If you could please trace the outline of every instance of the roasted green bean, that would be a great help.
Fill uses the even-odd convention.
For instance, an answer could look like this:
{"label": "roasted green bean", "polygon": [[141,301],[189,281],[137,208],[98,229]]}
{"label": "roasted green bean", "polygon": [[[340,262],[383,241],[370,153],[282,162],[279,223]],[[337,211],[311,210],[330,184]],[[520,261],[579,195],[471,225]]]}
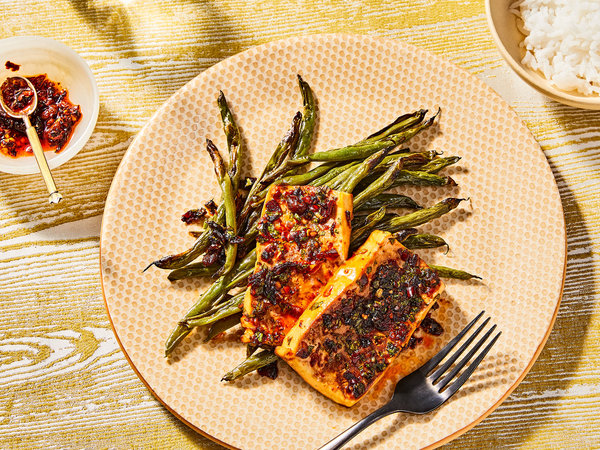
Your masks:
{"label": "roasted green bean", "polygon": [[367,158],[357,166],[349,169],[351,172],[345,180],[329,186],[333,189],[336,189],[345,192],[351,193],[361,180],[367,176],[382,160],[385,156],[389,153],[390,149],[383,149]]}
{"label": "roasted green bean", "polygon": [[295,151],[291,154],[292,158],[299,158],[307,155],[311,145],[315,127],[316,117],[316,107],[313,93],[308,83],[307,83],[298,75],[298,80],[303,102],[303,107],[302,120],[300,124],[298,142]]}
{"label": "roasted green bean", "polygon": [[[235,197],[234,198],[232,183],[230,176],[226,169],[224,162],[218,150],[211,140],[207,138],[207,150],[214,164],[215,173],[222,190],[223,198],[222,203],[225,209],[225,220],[227,233],[232,237],[235,237],[237,233]],[[237,245],[230,241],[227,242],[225,251],[226,259],[224,265],[217,272],[218,275],[225,275],[231,271],[236,261]]]}
{"label": "roasted green bean", "polygon": [[188,278],[197,277],[201,277],[212,276],[218,269],[218,267],[214,265],[208,266],[201,262],[199,263],[193,263],[178,269],[171,271],[168,276],[169,281],[174,281]]}
{"label": "roasted green bean", "polygon": [[386,208],[387,207],[383,206],[376,211],[368,215],[365,221],[365,224],[358,228],[353,228],[351,235],[351,251],[359,247],[364,241],[367,237],[370,232],[375,229],[380,221],[384,219],[386,212]]}
{"label": "roasted green bean", "polygon": [[388,136],[405,130],[423,121],[428,110],[421,109],[412,113],[405,114],[398,117],[392,123],[388,125],[364,139],[363,142],[371,142],[382,139]]}
{"label": "roasted green bean", "polygon": [[234,315],[226,317],[212,324],[212,325],[209,329],[207,336],[204,341],[205,343],[211,340],[218,335],[240,324],[240,319],[242,315],[241,312]]}
{"label": "roasted green bean", "polygon": [[189,328],[191,328],[208,325],[226,317],[239,313],[242,305],[245,293],[241,292],[225,302],[213,311],[206,313],[188,317],[181,321],[180,324]]}
{"label": "roasted green bean", "polygon": [[[189,249],[181,253],[163,257],[149,264],[144,270],[144,272],[153,265],[157,267],[157,268],[171,270],[181,268],[192,262],[197,258],[208,248],[211,231],[206,226],[205,229],[202,233],[196,240],[193,246]],[[217,212],[212,220],[218,223],[222,223],[225,218],[225,210],[223,205],[219,205]]]}
{"label": "roasted green bean", "polygon": [[432,160],[418,169],[421,171],[426,172],[434,174],[437,173],[443,169],[458,162],[462,158],[458,156],[452,156],[448,157],[441,157]]}
{"label": "roasted green bean", "polygon": [[[197,315],[205,311],[220,297],[236,286],[246,281],[254,269],[256,261],[256,252],[250,251],[244,259],[236,264],[236,270],[222,276],[218,279],[202,294],[198,300],[187,313],[183,319]],[[190,333],[191,329],[178,324],[167,340],[165,347],[165,355],[168,356],[179,343]]]}
{"label": "roasted green bean", "polygon": [[436,248],[444,246],[449,247],[446,241],[442,238],[438,236],[430,234],[415,234],[407,237],[402,242],[406,247],[413,250],[417,249]]}
{"label": "roasted green bean", "polygon": [[321,152],[317,152],[295,160],[290,161],[290,164],[302,164],[311,161],[346,161],[366,158],[376,152],[385,148],[394,148],[410,139],[423,130],[431,126],[439,113],[439,111],[434,116],[414,126],[376,141],[368,141],[336,149]]}
{"label": "roasted green bean", "polygon": [[437,272],[440,277],[445,278],[457,279],[464,280],[477,279],[481,280],[482,278],[476,275],[471,274],[459,269],[455,269],[443,266],[435,265],[430,264],[429,267]]}
{"label": "roasted green bean", "polygon": [[355,214],[359,214],[362,212],[366,212],[378,209],[384,206],[389,209],[401,208],[416,209],[422,209],[422,207],[415,201],[411,198],[405,195],[389,193],[382,193],[366,200],[359,206],[355,212]]}
{"label": "roasted green bean", "polygon": [[217,101],[222,120],[224,132],[226,136],[229,153],[229,157],[228,172],[231,179],[232,189],[234,196],[237,192],[239,187],[241,175],[241,170],[240,166],[243,156],[243,143],[239,129],[236,124],[229,108],[224,94],[221,90]]}
{"label": "roasted green bean", "polygon": [[396,177],[401,170],[402,164],[403,164],[402,159],[399,159],[390,166],[386,172],[364,190],[354,197],[353,202],[354,208],[358,208],[369,199],[374,197],[382,193],[386,190],[390,188]]}
{"label": "roasted green bean", "polygon": [[275,354],[267,350],[263,350],[258,353],[252,355],[236,367],[224,375],[221,381],[232,381],[245,375],[268,365],[278,360],[278,358]]}
{"label": "roasted green bean", "polygon": [[377,228],[384,231],[394,233],[403,229],[419,226],[445,214],[456,208],[463,199],[453,198],[447,198],[433,206],[416,211],[403,216],[394,217],[387,221],[379,224]]}
{"label": "roasted green bean", "polygon": [[299,138],[299,128],[302,116],[299,111],[294,117],[290,128],[279,144],[267,163],[261,174],[252,186],[250,190],[240,214],[240,225],[244,225],[246,220],[252,209],[252,204],[256,201],[255,196],[265,188],[265,184],[269,184],[264,180],[269,177],[271,172],[275,172],[282,164],[285,159],[294,148]]}
{"label": "roasted green bean", "polygon": [[395,178],[390,188],[397,187],[404,184],[408,184],[424,186],[456,186],[456,182],[451,177],[445,176],[440,176],[436,174],[421,171],[401,170]]}

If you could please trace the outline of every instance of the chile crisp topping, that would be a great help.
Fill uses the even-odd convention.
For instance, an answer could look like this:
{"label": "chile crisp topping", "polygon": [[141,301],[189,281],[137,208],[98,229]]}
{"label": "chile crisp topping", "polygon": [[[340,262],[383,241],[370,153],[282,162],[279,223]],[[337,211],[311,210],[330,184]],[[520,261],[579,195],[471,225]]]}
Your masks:
{"label": "chile crisp topping", "polygon": [[257,266],[254,273],[249,279],[249,294],[251,298],[251,311],[246,310],[242,323],[247,329],[243,341],[268,348],[280,345],[285,335],[342,261],[346,254],[340,255],[336,244],[338,240],[337,194],[329,188],[309,186],[294,187],[288,186],[276,186],[270,199],[265,203],[263,215],[258,224]]}
{"label": "chile crisp topping", "polygon": [[[397,354],[406,344],[416,317],[426,306],[422,297],[436,290],[440,282],[437,272],[420,265],[420,258],[406,249],[400,249],[397,259],[388,259],[380,264],[371,275],[363,275],[356,283],[356,288],[348,291],[333,305],[315,321],[296,353],[296,357],[308,360],[313,370],[323,376],[334,374],[338,385],[342,387],[348,397],[359,398],[379,375],[385,371]],[[429,325],[435,327],[432,320]]]}
{"label": "chile crisp topping", "polygon": [[[38,102],[36,109],[30,116],[30,121],[35,128],[44,150],[58,152],[64,148],[68,142],[81,118],[80,107],[70,102],[68,98],[68,92],[57,83],[49,79],[46,74],[30,77],[26,77],[33,85],[37,94]],[[0,152],[11,157],[16,157],[34,154],[27,138],[23,121],[9,116],[0,107]],[[4,85],[2,89],[4,95]]]}
{"label": "chile crisp topping", "polygon": [[4,82],[0,88],[1,95],[4,103],[8,108],[11,111],[18,114],[30,107],[33,103],[35,99],[35,93],[24,79],[19,77],[9,77]]}

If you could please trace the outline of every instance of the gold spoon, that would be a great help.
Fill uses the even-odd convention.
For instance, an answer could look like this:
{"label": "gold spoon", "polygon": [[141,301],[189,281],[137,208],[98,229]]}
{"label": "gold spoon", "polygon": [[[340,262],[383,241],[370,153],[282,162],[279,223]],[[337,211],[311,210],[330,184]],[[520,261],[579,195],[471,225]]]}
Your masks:
{"label": "gold spoon", "polygon": [[[33,113],[37,106],[37,93],[32,83],[26,78],[18,76],[11,76],[4,81],[8,81],[11,78],[17,78],[25,81],[33,93],[33,99],[29,105],[24,108],[17,111],[12,110],[5,102],[1,91],[0,94],[0,104],[3,110],[10,116],[24,121],[26,128],[26,133],[36,159],[39,168],[49,193],[49,203],[56,204],[60,202],[63,197],[58,191],[49,168],[46,158],[36,131],[29,119],[29,115]],[[0,85],[3,87],[5,82]]]}

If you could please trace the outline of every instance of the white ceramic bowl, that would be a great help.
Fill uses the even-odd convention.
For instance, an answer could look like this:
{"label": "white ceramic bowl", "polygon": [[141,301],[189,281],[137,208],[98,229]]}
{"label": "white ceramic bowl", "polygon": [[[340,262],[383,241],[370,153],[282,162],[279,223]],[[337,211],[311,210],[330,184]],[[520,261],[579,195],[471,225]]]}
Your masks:
{"label": "white ceramic bowl", "polygon": [[[73,133],[66,147],[58,153],[52,152],[44,152],[51,170],[65,163],[77,154],[88,140],[93,131],[97,120],[99,109],[99,97],[96,82],[90,69],[84,60],[75,52],[64,44],[45,37],[31,36],[21,36],[0,40],[0,82],[10,75],[29,76],[43,74],[47,74],[49,78],[68,90],[69,99],[73,104],[80,105],[82,116]],[[17,174],[30,174],[39,172],[35,158],[31,156],[12,158],[0,153],[0,171]],[[14,72],[5,68],[6,61],[10,61],[21,66],[19,70]]]}
{"label": "white ceramic bowl", "polygon": [[509,7],[515,0],[486,0],[486,13],[490,30],[496,45],[503,57],[514,71],[527,83],[549,98],[568,105],[586,109],[600,110],[600,96],[594,95],[585,95],[576,91],[566,91],[558,88],[549,82],[541,73],[526,66],[521,63],[526,50],[519,46],[525,37],[517,28],[517,17],[509,11]]}

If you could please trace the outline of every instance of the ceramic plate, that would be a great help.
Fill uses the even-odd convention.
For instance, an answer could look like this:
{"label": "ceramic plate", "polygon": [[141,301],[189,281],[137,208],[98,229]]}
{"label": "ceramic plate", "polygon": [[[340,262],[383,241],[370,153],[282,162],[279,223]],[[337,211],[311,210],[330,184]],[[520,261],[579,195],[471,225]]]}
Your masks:
{"label": "ceramic plate", "polygon": [[443,108],[438,124],[410,142],[412,150],[434,149],[463,157],[458,166],[447,171],[460,185],[454,188],[408,188],[403,190],[427,206],[449,196],[470,198],[454,212],[421,228],[443,236],[450,244],[451,252],[431,251],[421,253],[430,262],[466,269],[483,277],[483,282],[447,282],[447,294],[436,316],[445,329],[442,336],[405,353],[396,373],[409,370],[415,359],[428,357],[484,308],[504,334],[471,379],[452,400],[433,413],[421,416],[403,414],[386,417],[353,440],[357,448],[415,448],[440,445],[470,428],[500,404],[528,372],[548,337],[560,302],[566,261],[565,226],[558,189],[544,154],[526,127],[506,103],[480,80],[435,55],[398,41],[351,35],[320,35],[299,37],[258,46],[215,65],[188,83],[159,109],[130,146],[116,174],[107,199],[101,234],[101,273],[106,306],[118,340],[131,365],[154,395],[174,414],[197,431],[227,446],[243,448],[316,448],[390,399],[394,380],[386,381],[351,409],[337,405],[312,389],[282,362],[278,379],[272,380],[253,374],[233,384],[220,383],[221,376],[245,358],[245,348],[234,333],[213,343],[202,344],[203,333],[191,334],[169,359],[164,358],[164,342],[175,325],[206,285],[197,280],[169,283],[166,272],[153,268],[142,274],[142,268],[158,257],[187,249],[193,242],[180,218],[182,213],[220,194],[205,147],[205,138],[210,138],[224,151],[226,147],[216,102],[219,89],[225,93],[240,126],[248,152],[244,166],[249,174],[261,168],[287,129],[294,113],[302,107],[295,74],[301,74],[313,89],[318,100],[319,120],[314,149],[323,150],[356,142],[392,121],[396,116],[420,108]]}

